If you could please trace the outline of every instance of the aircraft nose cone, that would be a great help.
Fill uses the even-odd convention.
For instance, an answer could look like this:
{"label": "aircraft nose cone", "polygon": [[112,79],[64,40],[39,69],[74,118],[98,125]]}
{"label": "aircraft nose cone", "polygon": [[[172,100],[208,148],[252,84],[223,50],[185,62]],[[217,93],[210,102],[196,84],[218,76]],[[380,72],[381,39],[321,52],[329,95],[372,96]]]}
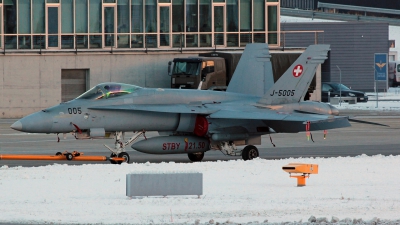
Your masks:
{"label": "aircraft nose cone", "polygon": [[11,128],[18,131],[22,131],[22,123],[19,121],[17,121],[13,123],[10,127]]}
{"label": "aircraft nose cone", "polygon": [[12,129],[24,132],[37,133],[51,133],[53,121],[51,116],[46,114],[45,112],[38,112],[27,116],[17,121],[13,124],[11,126]]}

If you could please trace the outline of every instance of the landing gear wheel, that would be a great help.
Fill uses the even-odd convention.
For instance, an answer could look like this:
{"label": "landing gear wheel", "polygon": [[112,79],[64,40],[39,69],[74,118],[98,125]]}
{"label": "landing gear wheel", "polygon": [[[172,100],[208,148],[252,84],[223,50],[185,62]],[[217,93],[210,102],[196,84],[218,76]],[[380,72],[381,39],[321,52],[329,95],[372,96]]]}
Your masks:
{"label": "landing gear wheel", "polygon": [[125,152],[122,152],[118,154],[118,158],[122,158],[126,159],[123,161],[119,161],[116,163],[121,164],[123,162],[129,163],[130,159],[129,154]]}
{"label": "landing gear wheel", "polygon": [[252,145],[249,145],[245,147],[242,151],[242,159],[246,161],[247,160],[251,160],[255,158],[259,157],[259,153],[257,148],[256,147]]}
{"label": "landing gear wheel", "polygon": [[66,153],[68,154],[65,154],[66,159],[70,161],[71,160],[73,159],[73,155],[70,153]]}
{"label": "landing gear wheel", "polygon": [[192,162],[196,162],[201,161],[204,157],[204,152],[201,152],[197,153],[188,153],[188,157]]}
{"label": "landing gear wheel", "polygon": [[[113,158],[118,156],[114,153],[113,152],[110,156],[110,158]],[[117,164],[118,162],[110,159],[110,163],[113,164]]]}

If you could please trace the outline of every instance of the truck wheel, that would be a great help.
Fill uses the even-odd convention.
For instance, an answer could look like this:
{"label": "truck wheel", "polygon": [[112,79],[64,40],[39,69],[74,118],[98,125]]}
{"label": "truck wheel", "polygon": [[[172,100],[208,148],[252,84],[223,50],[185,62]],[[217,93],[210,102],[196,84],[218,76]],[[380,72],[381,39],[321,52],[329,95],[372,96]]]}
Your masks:
{"label": "truck wheel", "polygon": [[192,162],[196,162],[201,161],[204,157],[204,152],[201,152],[197,153],[188,153],[188,157]]}
{"label": "truck wheel", "polygon": [[245,147],[242,151],[242,159],[246,161],[247,160],[251,160],[255,158],[259,157],[259,153],[257,148],[256,147],[252,145],[249,145]]}

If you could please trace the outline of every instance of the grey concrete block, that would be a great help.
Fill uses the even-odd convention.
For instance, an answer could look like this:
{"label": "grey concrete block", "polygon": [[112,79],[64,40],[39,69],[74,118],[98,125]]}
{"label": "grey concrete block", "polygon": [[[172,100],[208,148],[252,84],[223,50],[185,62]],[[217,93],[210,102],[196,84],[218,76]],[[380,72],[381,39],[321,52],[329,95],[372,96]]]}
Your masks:
{"label": "grey concrete block", "polygon": [[133,173],[126,175],[126,196],[155,196],[178,195],[202,195],[203,191],[203,178],[202,173],[168,173],[164,174],[150,173],[149,174],[143,173]]}

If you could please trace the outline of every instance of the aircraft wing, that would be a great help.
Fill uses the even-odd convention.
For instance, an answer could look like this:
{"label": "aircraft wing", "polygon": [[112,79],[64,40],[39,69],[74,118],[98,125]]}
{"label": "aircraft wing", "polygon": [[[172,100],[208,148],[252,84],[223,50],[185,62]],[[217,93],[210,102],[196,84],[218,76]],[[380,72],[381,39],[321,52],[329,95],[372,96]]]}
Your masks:
{"label": "aircraft wing", "polygon": [[209,114],[209,118],[216,119],[225,119],[248,120],[261,120],[268,126],[276,131],[276,132],[293,133],[304,131],[306,130],[306,124],[309,120],[310,124],[310,131],[315,130],[322,130],[329,129],[346,127],[350,126],[348,119],[348,117],[340,116],[325,115],[305,113],[295,112],[286,113],[273,110],[259,109],[255,109],[250,111],[221,110],[210,115]]}
{"label": "aircraft wing", "polygon": [[148,104],[144,105],[113,105],[103,106],[89,107],[89,109],[94,110],[100,110],[123,111],[147,111],[154,112],[171,113],[202,114],[206,114],[206,115],[217,112],[219,110],[217,109],[212,109],[205,107],[202,105],[197,105],[177,104],[173,105],[159,104]]}

